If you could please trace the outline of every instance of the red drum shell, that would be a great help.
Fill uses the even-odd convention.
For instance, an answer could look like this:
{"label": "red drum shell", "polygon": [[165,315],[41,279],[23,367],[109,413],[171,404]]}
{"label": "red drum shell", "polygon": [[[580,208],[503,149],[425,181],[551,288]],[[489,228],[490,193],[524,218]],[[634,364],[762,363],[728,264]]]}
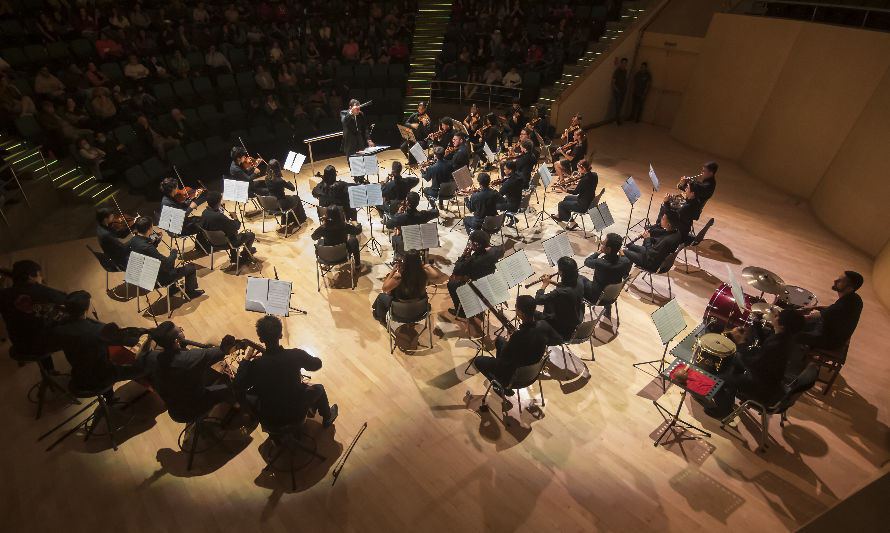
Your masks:
{"label": "red drum shell", "polygon": [[752,304],[763,300],[757,297],[745,294],[745,309],[741,311],[737,308],[730,286],[726,283],[722,283],[712,296],[704,312],[703,320],[708,330],[718,333],[738,327],[744,326],[750,323],[750,308]]}

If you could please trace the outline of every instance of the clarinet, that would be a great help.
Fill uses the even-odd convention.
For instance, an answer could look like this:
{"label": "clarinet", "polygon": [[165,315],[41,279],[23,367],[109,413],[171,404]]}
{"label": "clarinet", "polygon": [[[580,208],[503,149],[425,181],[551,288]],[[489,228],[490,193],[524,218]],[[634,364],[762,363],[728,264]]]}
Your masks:
{"label": "clarinet", "polygon": [[[543,283],[542,282],[541,278],[537,280],[529,283],[523,286],[527,289],[539,283]],[[559,275],[559,271],[555,273],[550,275],[550,277],[554,277]]]}

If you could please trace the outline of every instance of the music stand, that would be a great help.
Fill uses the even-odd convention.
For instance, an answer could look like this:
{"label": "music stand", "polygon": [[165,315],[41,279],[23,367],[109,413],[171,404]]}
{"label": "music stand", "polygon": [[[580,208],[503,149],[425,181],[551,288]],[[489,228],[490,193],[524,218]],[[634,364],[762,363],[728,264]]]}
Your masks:
{"label": "music stand", "polygon": [[[149,296],[157,287],[157,280],[161,264],[161,260],[132,251],[129,255],[127,265],[125,271],[125,282],[147,291],[145,295],[148,310],[152,317],[157,326],[157,321],[155,316],[151,309],[151,302]],[[139,296],[137,293],[137,305]]]}
{"label": "music stand", "polygon": [[[347,189],[349,197],[350,207],[355,208],[378,206],[383,205],[382,189],[379,183],[353,186]],[[382,257],[382,252],[380,244],[373,235],[373,223],[371,215],[371,209],[367,210],[370,232],[370,239],[359,249],[364,249],[365,247]],[[377,156],[373,156],[375,160]]]}
{"label": "music stand", "polygon": [[293,311],[299,314],[307,314],[307,312],[290,305],[290,301],[292,294],[292,282],[278,280],[277,268],[273,267],[275,274],[275,279],[248,276],[245,291],[245,310],[283,317],[289,317],[289,311]]}
{"label": "music stand", "polygon": [[440,247],[438,231],[438,223],[434,222],[428,222],[430,223],[402,226],[401,231],[403,239],[403,247],[405,251],[413,250],[417,250],[421,252],[425,255],[429,249]]}
{"label": "music stand", "polygon": [[[477,283],[477,288],[480,288],[477,282],[471,281],[456,288],[456,294],[459,301],[458,314],[462,308],[467,320],[467,339],[476,346],[475,354],[468,363],[463,374],[469,374],[469,369],[475,359],[484,352],[488,352],[491,356],[491,350],[487,349],[484,342],[488,329],[486,322],[486,317],[490,323],[490,313],[487,308],[478,296],[473,290],[469,283]],[[481,322],[481,334],[479,340],[471,338],[470,327],[470,319],[482,313]]]}
{"label": "music stand", "polygon": [[593,224],[595,231],[599,232],[598,241],[602,242],[602,235],[603,231],[614,223],[614,218],[613,218],[606,202],[602,202],[589,210],[588,214]]}
{"label": "music stand", "polygon": [[427,153],[419,142],[415,142],[414,144],[409,147],[409,152],[415,159],[418,170],[420,166],[427,158]]}
{"label": "music stand", "polygon": [[547,188],[550,184],[552,180],[552,176],[546,164],[541,164],[537,171],[542,181],[543,187],[543,197],[540,210],[539,210],[534,222],[533,227],[537,226],[540,222],[543,225],[546,212],[546,202]]}
{"label": "music stand", "polygon": [[[508,289],[517,288],[517,299],[520,294],[522,283],[534,275],[534,270],[529,261],[526,253],[524,249],[520,249],[507,256],[497,262],[497,270],[503,277],[506,280]],[[503,326],[494,332],[498,334],[506,327]],[[514,321],[518,320],[514,317]]]}
{"label": "music stand", "polygon": [[678,335],[685,330],[687,326],[678,302],[675,297],[663,306],[658,309],[651,314],[652,320],[659,334],[664,349],[662,356],[658,359],[634,363],[632,366],[638,369],[644,365],[654,366],[658,363],[658,373],[662,380],[663,393],[667,390],[663,374],[666,362],[665,358],[667,354],[669,343]]}
{"label": "music stand", "polygon": [[542,241],[541,243],[550,266],[555,266],[561,257],[574,257],[574,252],[566,231],[563,231],[553,236]]}
{"label": "music stand", "polygon": [[[457,190],[465,190],[473,187],[474,182],[468,166],[464,166],[451,173],[457,186],[456,187]],[[454,231],[454,229],[462,225],[459,221],[451,227],[450,231]],[[467,206],[468,212],[470,207],[466,204],[468,201],[468,197],[464,197],[464,201]],[[458,214],[460,217],[460,206],[458,203]]]}
{"label": "music stand", "polygon": [[248,194],[250,182],[228,179],[223,179],[223,201],[231,201],[235,203],[238,212],[241,219],[242,226],[244,226],[244,213],[246,204],[248,200]]}
{"label": "music stand", "polygon": [[184,265],[185,261],[176,236],[181,236],[186,214],[185,210],[179,209],[171,206],[163,205],[159,216],[158,227],[169,234],[171,238],[171,249],[175,246],[179,253],[180,265]]}
{"label": "music stand", "polygon": [[631,175],[621,186],[631,207],[630,211],[625,235],[624,239],[628,238],[635,202],[638,201],[641,196],[641,192]]}
{"label": "music stand", "polygon": [[650,163],[649,170],[649,175],[652,186],[652,191],[650,194],[650,198],[648,203],[646,216],[632,225],[628,230],[628,234],[630,228],[634,228],[642,224],[644,228],[650,224],[650,220],[649,217],[654,196],[654,193],[659,190],[659,181],[652,165]]}
{"label": "music stand", "polygon": [[686,384],[671,380],[670,373],[680,364],[685,364],[688,369],[697,372],[714,381],[714,385],[703,398],[713,401],[715,396],[725,383],[723,379],[705,370],[684,361],[680,358],[676,358],[660,372],[663,381],[667,379],[682,389],[680,401],[675,411],[671,412],[656,400],[652,400],[655,407],[663,416],[667,415],[669,418],[668,424],[654,442],[653,446],[657,447],[669,430],[680,423],[684,428],[697,431],[707,437],[711,437],[711,433],[695,425],[680,418],[680,412],[685,402],[687,393],[695,394],[695,392],[691,391]]}

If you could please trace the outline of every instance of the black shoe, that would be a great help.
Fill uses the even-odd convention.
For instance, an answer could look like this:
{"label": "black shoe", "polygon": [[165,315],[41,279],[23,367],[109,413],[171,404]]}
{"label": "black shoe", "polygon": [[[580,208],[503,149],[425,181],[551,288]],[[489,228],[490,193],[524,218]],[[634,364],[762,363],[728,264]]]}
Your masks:
{"label": "black shoe", "polygon": [[252,246],[248,248],[251,254],[255,254],[257,250],[254,246]]}
{"label": "black shoe", "polygon": [[513,389],[507,389],[504,394],[509,397],[515,395],[515,393]]}
{"label": "black shoe", "polygon": [[191,291],[186,291],[187,296],[192,299],[197,298],[205,294],[205,291],[200,289],[196,289]]}
{"label": "black shoe", "polygon": [[330,427],[336,419],[338,415],[338,404],[333,404],[330,409],[330,417],[323,420],[323,427],[326,428]]}

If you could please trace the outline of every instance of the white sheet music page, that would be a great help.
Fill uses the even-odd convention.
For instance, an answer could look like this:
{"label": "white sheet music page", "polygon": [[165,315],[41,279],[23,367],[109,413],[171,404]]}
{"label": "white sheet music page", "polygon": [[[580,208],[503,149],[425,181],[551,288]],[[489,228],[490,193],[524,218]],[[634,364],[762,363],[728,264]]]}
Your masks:
{"label": "white sheet music page", "polygon": [[363,176],[366,175],[364,164],[364,156],[350,156],[348,160],[349,165],[350,169],[350,175],[353,177]]}
{"label": "white sheet music page", "polygon": [[552,180],[552,176],[546,164],[542,163],[538,169],[539,174],[542,180],[545,187],[549,186]]}
{"label": "white sheet music page", "polygon": [[440,248],[440,244],[438,232],[438,225],[435,221],[430,223],[420,224],[420,231],[421,243],[424,249]]}
{"label": "white sheet music page", "polygon": [[366,186],[362,185],[347,187],[350,207],[354,208],[358,208],[367,206],[367,191]]}
{"label": "white sheet music page", "polygon": [[161,263],[158,259],[146,256],[132,251],[129,256],[127,267],[125,274],[125,281],[128,283],[149,291],[154,290]]}
{"label": "white sheet music page", "polygon": [[497,271],[478,280],[483,282],[481,287],[479,283],[474,282],[486,298],[491,305],[495,306],[505,303],[509,300],[510,296],[508,284],[506,279],[502,273]]}
{"label": "white sheet music page", "polygon": [[743,311],[747,309],[747,305],[744,292],[739,282],[734,275],[731,268],[727,264],[727,269],[730,283],[730,287],[732,295],[738,308]]}
{"label": "white sheet music page", "polygon": [[223,201],[228,201],[244,203],[248,202],[248,192],[249,182],[227,179],[223,179]]}
{"label": "white sheet music page", "polygon": [[588,213],[592,221],[596,231],[602,231],[612,225],[614,221],[608,206],[606,202],[602,202],[590,210]]}
{"label": "white sheet music page", "polygon": [[182,233],[182,228],[184,223],[184,219],[186,214],[185,210],[165,205],[162,208],[159,219],[158,227],[168,232],[178,235]]}
{"label": "white sheet music page", "polygon": [[269,314],[284,317],[289,316],[291,294],[292,290],[292,282],[282,280],[268,279],[268,286],[266,312]]}
{"label": "white sheet music page", "polygon": [[486,143],[483,144],[483,150],[489,162],[494,163],[496,159],[495,155],[491,149],[486,142]]}
{"label": "white sheet music page", "polygon": [[463,166],[452,173],[458,189],[465,189],[473,186],[473,178],[467,166]]}
{"label": "white sheet music page", "polygon": [[367,198],[367,206],[378,206],[383,204],[382,189],[379,183],[365,185]]}
{"label": "white sheet music page", "polygon": [[284,166],[284,169],[292,172],[298,175],[306,159],[306,156],[300,153],[294,152],[289,152]]}
{"label": "white sheet music page", "polygon": [[543,241],[542,244],[550,266],[554,266],[561,257],[573,257],[574,253],[568,238],[568,233],[564,231]]}
{"label": "white sheet music page", "polygon": [[530,263],[526,254],[525,250],[518,250],[510,255],[500,260],[497,264],[498,271],[502,273],[507,282],[508,288],[512,288],[524,282],[525,280],[534,275],[534,270]]}
{"label": "white sheet music page", "polygon": [[663,306],[652,313],[651,317],[660,337],[662,343],[666,344],[684,330],[687,326],[678,302],[675,297]]}
{"label": "white sheet music page", "polygon": [[379,166],[377,153],[373,153],[364,157],[364,163],[365,175],[379,175]]}
{"label": "white sheet music page", "polygon": [[245,309],[252,312],[267,313],[266,309],[267,295],[269,287],[269,279],[265,278],[248,276],[247,281],[245,295]]}
{"label": "white sheet music page", "polygon": [[469,285],[470,284],[465,284],[457,287],[456,292],[457,296],[465,315],[468,317],[472,317],[481,313],[486,309],[484,305]]}
{"label": "white sheet music page", "polygon": [[649,170],[649,176],[653,186],[653,189],[656,193],[659,189],[659,181],[652,165],[650,163]]}
{"label": "white sheet music page", "polygon": [[404,250],[420,250],[424,249],[421,234],[421,229],[422,225],[408,225],[403,227],[402,225],[401,232],[403,239]]}
{"label": "white sheet music page", "polygon": [[635,181],[633,177],[629,177],[621,186],[624,191],[627,198],[631,205],[635,204],[635,203],[641,196],[641,192]]}
{"label": "white sheet music page", "polygon": [[426,159],[426,153],[422,147],[419,143],[415,143],[410,147],[409,151],[414,158],[418,163],[423,163]]}

